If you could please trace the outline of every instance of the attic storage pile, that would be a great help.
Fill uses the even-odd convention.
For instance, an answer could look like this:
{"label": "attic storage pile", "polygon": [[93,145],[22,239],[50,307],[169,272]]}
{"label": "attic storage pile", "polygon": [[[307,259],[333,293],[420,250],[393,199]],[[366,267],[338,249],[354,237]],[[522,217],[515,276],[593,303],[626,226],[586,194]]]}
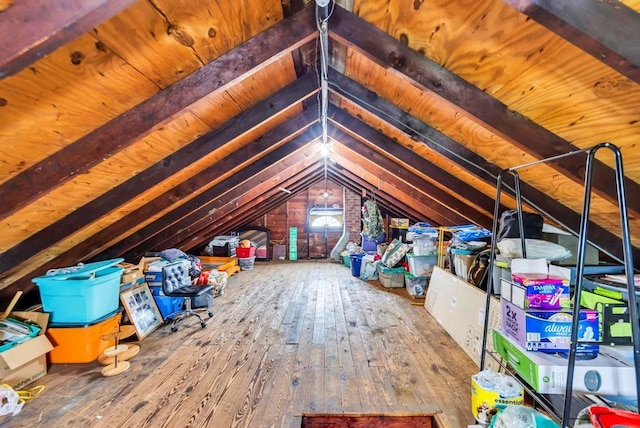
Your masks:
{"label": "attic storage pile", "polygon": [[[213,316],[214,295],[222,295],[227,284],[229,276],[239,271],[238,259],[234,257],[196,257],[175,249],[169,249],[143,258],[136,264],[127,263],[121,258],[52,269],[42,276],[34,278],[41,304],[20,312],[11,311],[23,293],[17,293],[0,324],[3,344],[0,350],[0,357],[7,366],[0,370],[0,377],[9,389],[22,390],[47,373],[47,364],[87,364],[97,361],[103,365],[103,375],[110,376],[118,373],[106,370],[116,364],[122,371],[142,348],[131,340],[140,341],[162,325],[171,322],[175,331],[175,323],[183,318],[191,308],[200,319],[203,328],[206,324],[200,313]],[[170,288],[169,283],[180,283],[182,288]],[[179,290],[189,290],[187,295]]]}
{"label": "attic storage pile", "polygon": [[[546,396],[557,405],[565,390],[573,317],[578,319],[577,357],[573,387],[579,396],[586,393],[597,394],[592,401],[582,401],[584,407],[598,403],[613,403],[634,414],[636,407],[631,327],[625,293],[613,293],[615,283],[624,284],[624,266],[598,264],[588,268],[579,305],[572,301],[571,293],[576,283],[576,261],[571,249],[555,242],[557,230],[544,225],[543,218],[537,213],[524,213],[525,259],[519,234],[517,212],[507,210],[501,215],[495,241],[496,250],[494,269],[489,269],[493,237],[491,231],[472,225],[433,228],[424,223],[409,224],[408,219],[391,218],[389,243],[363,238],[362,246],[351,244],[343,254],[343,261],[350,267],[352,275],[366,281],[379,281],[383,287],[393,289],[405,288],[414,299],[423,296],[425,307],[473,360],[479,365],[483,354],[482,320],[486,318],[494,330],[489,333],[487,348],[500,363],[491,362],[488,370],[502,370],[501,365],[514,365],[509,371],[511,382],[527,393]],[[488,423],[496,400],[485,403],[487,395],[498,394],[491,383],[473,384],[471,412],[479,423]],[[539,419],[540,426],[559,426],[539,412],[530,417]],[[487,297],[486,292],[490,273],[494,283],[492,295]],[[571,244],[571,240],[563,236],[563,242]],[[525,392],[519,392],[520,405]]]}

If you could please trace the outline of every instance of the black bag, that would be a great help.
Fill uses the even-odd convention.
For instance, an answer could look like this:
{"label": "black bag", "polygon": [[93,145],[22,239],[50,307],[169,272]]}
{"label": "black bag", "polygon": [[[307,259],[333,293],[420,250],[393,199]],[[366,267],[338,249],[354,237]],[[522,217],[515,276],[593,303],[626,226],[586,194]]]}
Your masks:
{"label": "black bag", "polygon": [[[506,238],[520,238],[518,219],[518,212],[515,210],[508,210],[503,212],[500,218],[498,231],[496,239],[499,241]],[[534,239],[540,239],[542,235],[542,229],[544,220],[542,216],[536,213],[523,212],[523,222],[525,238]]]}
{"label": "black bag", "polygon": [[491,249],[487,249],[482,251],[477,254],[469,269],[468,274],[468,282],[486,291],[488,283],[488,276],[490,256]]}

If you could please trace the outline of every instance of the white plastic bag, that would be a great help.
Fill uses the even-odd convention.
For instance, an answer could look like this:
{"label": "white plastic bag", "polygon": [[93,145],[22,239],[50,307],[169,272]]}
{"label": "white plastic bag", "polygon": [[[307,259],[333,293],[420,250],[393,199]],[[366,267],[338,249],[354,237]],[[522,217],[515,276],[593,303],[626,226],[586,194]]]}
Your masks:
{"label": "white plastic bag", "polygon": [[0,416],[7,415],[15,415],[19,413],[24,405],[24,401],[21,401],[17,392],[12,388],[8,385],[4,384],[0,384]]}

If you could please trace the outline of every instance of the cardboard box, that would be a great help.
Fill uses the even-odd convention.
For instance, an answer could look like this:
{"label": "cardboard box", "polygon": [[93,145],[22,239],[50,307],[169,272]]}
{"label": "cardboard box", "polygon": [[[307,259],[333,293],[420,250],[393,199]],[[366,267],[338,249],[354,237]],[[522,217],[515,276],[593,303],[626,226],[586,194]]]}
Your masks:
{"label": "cardboard box", "polygon": [[409,219],[407,218],[390,218],[390,227],[395,228],[408,228],[409,226]]}
{"label": "cardboard box", "polygon": [[[482,345],[487,293],[474,286],[463,281],[451,273],[435,266],[429,282],[424,305],[427,310],[445,330],[478,366],[482,355]],[[500,301],[492,296],[490,303],[488,318],[489,332],[494,327],[500,327],[502,320]],[[485,359],[487,365],[497,370],[500,365],[490,357]],[[491,334],[488,334],[486,348],[493,351]]]}
{"label": "cardboard box", "polygon": [[[517,342],[521,346],[529,351],[547,351],[554,352],[559,350],[568,351],[570,347],[570,343],[573,313],[569,311],[541,310],[534,311],[530,310],[525,310],[515,305],[505,298],[503,293],[502,302],[502,311],[503,315],[502,331]],[[599,341],[599,317],[597,311],[587,310],[579,310],[579,322],[578,341]],[[577,350],[582,353],[598,353],[598,344],[579,344]]]}
{"label": "cardboard box", "polygon": [[22,389],[22,388],[45,375],[47,372],[47,365],[46,354],[54,348],[51,343],[44,334],[48,323],[49,315],[45,313],[35,312],[13,312],[10,317],[31,321],[37,323],[41,328],[39,335],[31,339],[21,343],[4,352],[0,353],[0,383],[5,383],[11,386],[16,390]]}
{"label": "cardboard box", "polygon": [[[537,352],[528,352],[504,333],[494,330],[493,335],[495,349],[518,374],[532,387],[538,392],[544,394],[564,394],[566,388],[567,366],[567,359],[556,355]],[[574,392],[596,393],[600,395],[612,395],[635,396],[636,392],[635,379],[635,367],[627,362],[599,353],[588,359],[577,358],[574,372],[573,387]]]}
{"label": "cardboard box", "polygon": [[454,270],[457,276],[466,281],[468,280],[468,274],[471,267],[476,258],[476,254],[454,254],[453,256]]}
{"label": "cardboard box", "polygon": [[123,262],[116,265],[124,269],[121,279],[121,284],[136,283],[143,278],[143,271],[139,269],[139,265],[135,265],[128,263]]}
{"label": "cardboard box", "polygon": [[[509,285],[510,289],[509,293],[512,295],[511,302],[524,309],[553,309],[557,310],[570,307],[570,300],[569,281],[558,276],[554,276],[543,274],[513,274],[513,280]],[[502,280],[501,285],[507,285],[507,281]]]}

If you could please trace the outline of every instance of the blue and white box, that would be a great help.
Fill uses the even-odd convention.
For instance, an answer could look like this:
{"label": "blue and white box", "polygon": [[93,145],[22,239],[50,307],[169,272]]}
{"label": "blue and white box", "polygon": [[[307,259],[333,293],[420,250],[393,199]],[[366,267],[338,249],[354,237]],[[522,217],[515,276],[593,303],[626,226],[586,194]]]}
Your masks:
{"label": "blue and white box", "polygon": [[[502,302],[502,328],[505,333],[528,351],[559,352],[568,351],[570,347],[572,324],[572,311],[540,310],[525,310],[512,303],[503,297]],[[599,316],[597,311],[589,310],[581,310],[578,315],[579,319],[578,328],[578,342],[599,342]],[[577,351],[583,354],[597,354],[600,346],[596,343],[584,344],[578,343]]]}

